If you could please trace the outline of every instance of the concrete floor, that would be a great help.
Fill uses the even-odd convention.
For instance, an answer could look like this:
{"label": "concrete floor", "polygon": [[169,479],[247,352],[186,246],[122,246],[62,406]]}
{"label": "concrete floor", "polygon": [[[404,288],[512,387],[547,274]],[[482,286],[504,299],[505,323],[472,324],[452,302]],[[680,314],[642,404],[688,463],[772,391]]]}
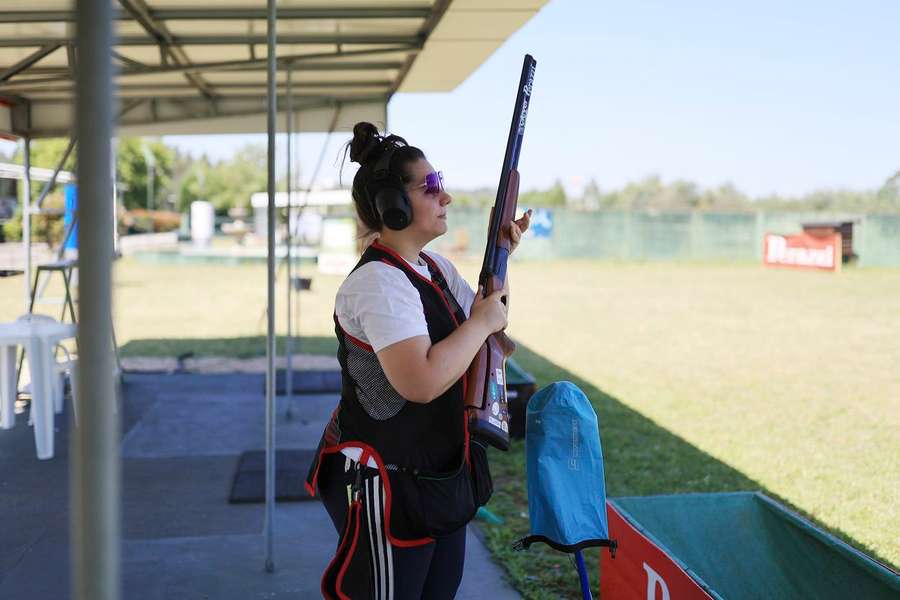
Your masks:
{"label": "concrete floor", "polygon": [[[261,394],[262,375],[128,374],[123,385],[122,423],[123,599],[278,599],[319,597],[319,578],[335,550],[336,534],[319,501],[278,503],[275,520],[275,574],[263,571],[263,504],[228,504],[231,481],[241,452],[264,447],[264,399]],[[60,600],[69,598],[68,431],[66,414],[56,416],[56,457],[47,461],[36,460],[33,435],[25,414],[19,414],[15,429],[0,431],[0,598],[28,598],[32,600]],[[294,418],[288,422],[280,408],[276,437],[278,448],[314,448],[337,400],[337,395],[295,397]],[[457,598],[502,600],[518,598],[470,525],[465,575]]]}

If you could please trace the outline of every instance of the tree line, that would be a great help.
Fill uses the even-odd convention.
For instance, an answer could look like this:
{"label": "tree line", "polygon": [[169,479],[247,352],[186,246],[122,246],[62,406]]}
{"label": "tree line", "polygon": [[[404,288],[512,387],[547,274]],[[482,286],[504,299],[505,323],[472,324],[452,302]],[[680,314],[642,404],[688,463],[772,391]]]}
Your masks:
{"label": "tree line", "polygon": [[[205,156],[195,158],[158,140],[126,137],[118,139],[115,145],[116,173],[120,196],[126,209],[170,210],[185,213],[194,200],[210,200],[219,214],[225,214],[229,208],[247,206],[252,193],[264,190],[266,186],[266,147],[259,145],[249,144],[237,151],[232,159],[217,162],[211,161]],[[65,151],[68,141],[64,139],[32,141],[31,164],[36,167],[55,168]],[[22,164],[21,148],[10,156],[0,156],[0,161]],[[62,190],[57,190],[45,203],[51,206],[62,203]],[[75,171],[75,151],[63,165],[64,170]],[[36,199],[40,192],[40,183],[33,186],[32,196]]]}
{"label": "tree line", "polygon": [[[526,206],[563,207],[578,210],[638,210],[679,211],[683,210],[744,211],[748,210],[874,213],[889,213],[900,212],[900,170],[886,180],[882,186],[873,190],[831,189],[816,190],[799,196],[771,195],[752,197],[728,183],[712,188],[703,188],[694,182],[677,180],[667,183],[654,174],[616,189],[602,190],[595,180],[590,180],[581,193],[567,194],[561,182],[557,181],[546,189],[520,192],[519,203]],[[491,206],[495,199],[495,190],[485,189],[454,192],[454,203],[465,206]]]}
{"label": "tree line", "polygon": [[[799,196],[774,195],[751,197],[729,183],[708,189],[686,180],[664,181],[658,176],[649,176],[616,189],[602,189],[593,179],[578,193],[568,194],[559,179],[546,189],[522,191],[518,202],[528,206],[563,207],[579,210],[783,210],[861,212],[900,212],[900,171],[887,178],[879,189],[865,190],[837,189],[816,190]],[[157,140],[141,138],[120,138],[116,145],[116,165],[121,197],[126,209],[163,209],[186,213],[194,200],[209,200],[218,214],[225,215],[233,207],[249,207],[250,195],[266,189],[266,147],[261,144],[247,144],[228,160],[212,161],[205,157],[195,158]],[[65,151],[67,139],[37,140],[32,143],[32,166],[54,168]],[[452,190],[455,204],[465,206],[487,206],[493,203],[496,191],[490,187],[471,190]],[[62,191],[58,190],[44,205],[62,205]],[[13,156],[0,156],[0,161],[22,163],[21,153],[18,149]],[[63,167],[67,170],[75,170],[75,155],[74,151]],[[33,195],[37,198],[41,185],[34,185]],[[277,189],[285,189],[285,181],[277,182]]]}

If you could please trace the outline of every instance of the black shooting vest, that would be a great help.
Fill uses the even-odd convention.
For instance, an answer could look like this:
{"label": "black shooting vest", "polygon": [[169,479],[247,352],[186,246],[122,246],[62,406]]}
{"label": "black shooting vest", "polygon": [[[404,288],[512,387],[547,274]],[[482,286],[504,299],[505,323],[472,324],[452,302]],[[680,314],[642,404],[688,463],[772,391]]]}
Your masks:
{"label": "black shooting vest", "polygon": [[[338,356],[342,373],[342,393],[340,402],[324,432],[307,478],[306,489],[314,496],[320,484],[330,489],[328,480],[319,481],[320,466],[327,455],[342,460],[339,453],[346,447],[361,449],[356,481],[351,491],[347,522],[340,547],[323,579],[323,589],[340,588],[340,574],[353,562],[359,536],[361,477],[380,477],[385,490],[384,511],[385,533],[391,544],[397,546],[417,546],[456,531],[474,517],[478,506],[484,505],[491,496],[492,486],[485,448],[475,441],[470,444],[465,407],[465,374],[440,396],[425,404],[405,401],[389,383],[371,346],[345,332],[335,316]],[[450,291],[443,275],[432,259],[423,253],[419,256],[427,264],[432,280],[423,277],[396,253],[375,241],[364,253],[354,269],[375,260],[401,270],[419,293],[431,343],[437,345],[465,321],[465,314]],[[375,459],[378,468],[367,467],[370,455]]]}
{"label": "black shooting vest", "polygon": [[[467,440],[466,419],[464,409],[464,375],[439,397],[426,404],[405,401],[389,383],[372,347],[344,332],[335,316],[336,334],[339,344],[338,357],[342,372],[342,392],[340,404],[333,418],[326,444],[333,445],[351,441],[363,442],[380,454],[383,463],[418,469],[441,471],[459,464],[460,454]],[[372,261],[380,261],[401,270],[419,293],[431,343],[436,344],[451,334],[465,319],[465,314],[452,294],[438,266],[424,253],[420,254],[433,279],[429,281],[412,268],[402,257],[376,241],[366,249],[354,270]]]}

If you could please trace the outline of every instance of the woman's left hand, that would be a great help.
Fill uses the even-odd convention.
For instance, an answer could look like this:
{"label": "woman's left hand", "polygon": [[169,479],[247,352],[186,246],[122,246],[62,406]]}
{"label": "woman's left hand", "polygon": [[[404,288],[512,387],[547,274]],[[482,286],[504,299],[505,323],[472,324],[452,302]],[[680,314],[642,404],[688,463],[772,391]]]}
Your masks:
{"label": "woman's left hand", "polygon": [[532,211],[530,208],[523,215],[520,219],[512,221],[509,226],[509,237],[511,242],[510,255],[514,252],[522,238],[523,233],[529,228]]}

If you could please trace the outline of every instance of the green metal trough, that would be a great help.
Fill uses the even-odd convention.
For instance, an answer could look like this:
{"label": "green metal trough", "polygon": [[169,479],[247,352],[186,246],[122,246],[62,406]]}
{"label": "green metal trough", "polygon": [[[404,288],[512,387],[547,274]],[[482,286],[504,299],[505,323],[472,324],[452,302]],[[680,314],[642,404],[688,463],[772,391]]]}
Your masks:
{"label": "green metal trough", "polygon": [[614,559],[606,552],[601,553],[601,598],[605,600],[628,599],[667,600],[700,598],[745,599],[826,599],[900,600],[900,574],[826,532],[763,494],[749,493],[693,494],[609,499],[608,504],[610,537],[619,543]]}

